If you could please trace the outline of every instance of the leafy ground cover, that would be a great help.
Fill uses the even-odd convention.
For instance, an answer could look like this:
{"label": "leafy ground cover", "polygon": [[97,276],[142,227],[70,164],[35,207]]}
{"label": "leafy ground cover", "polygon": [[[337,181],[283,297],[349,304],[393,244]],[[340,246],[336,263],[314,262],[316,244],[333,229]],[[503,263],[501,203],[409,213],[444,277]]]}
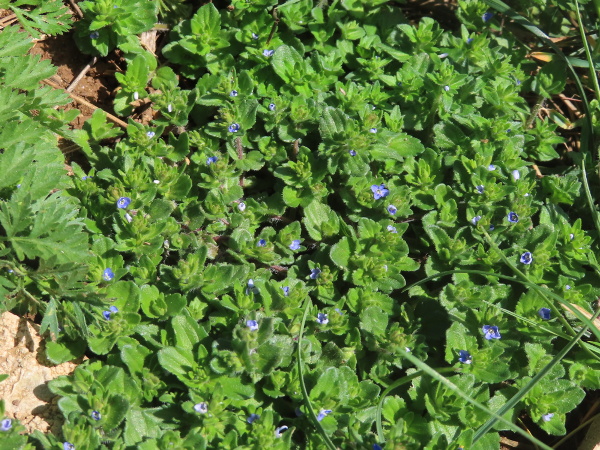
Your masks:
{"label": "leafy ground cover", "polygon": [[[600,93],[596,80],[596,8],[593,2],[514,1],[515,11],[499,1],[458,1],[442,21],[415,13],[415,7],[381,1],[240,1],[199,5],[180,1],[103,0],[78,3],[82,17],[72,23],[62,2],[0,1],[19,21],[0,32],[0,148],[0,290],[6,311],[35,317],[45,338],[45,355],[54,365],[89,357],[70,374],[47,383],[65,420],[60,433],[27,433],[15,417],[3,417],[0,435],[13,448],[370,448],[498,449],[502,438],[533,441],[540,449],[555,447],[587,412],[586,394],[600,388],[597,308],[600,265],[596,259],[600,223],[594,201],[599,179],[595,135]],[[114,65],[113,89],[103,95],[112,102],[70,127],[81,112],[68,104],[78,96],[53,87],[56,68],[30,51],[33,37],[66,33],[94,63]],[[56,137],[81,150],[66,172]]]}

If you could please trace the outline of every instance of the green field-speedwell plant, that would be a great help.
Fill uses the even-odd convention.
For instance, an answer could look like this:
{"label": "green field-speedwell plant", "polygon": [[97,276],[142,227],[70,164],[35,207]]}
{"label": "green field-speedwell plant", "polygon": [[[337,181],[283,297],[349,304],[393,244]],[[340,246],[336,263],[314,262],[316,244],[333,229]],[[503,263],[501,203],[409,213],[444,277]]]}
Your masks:
{"label": "green field-speedwell plant", "polygon": [[[502,431],[545,448],[567,432],[565,421],[589,390],[600,389],[600,332],[594,322],[595,301],[600,293],[597,214],[592,202],[598,187],[594,134],[598,113],[593,84],[582,86],[600,63],[597,50],[580,36],[596,36],[597,12],[592,2],[530,0],[512,3],[517,12],[498,1],[459,0],[453,27],[426,16],[409,22],[399,4],[381,0],[237,0],[196,5],[184,1],[98,0],[78,3],[84,14],[71,33],[81,51],[101,57],[115,50],[124,60],[112,112],[129,122],[126,130],[115,127],[99,108],[80,131],[67,127],[78,112],[53,108],[70,102],[66,94],[39,84],[57,69],[27,53],[33,42],[16,24],[0,32],[0,289],[6,311],[37,314],[46,340],[46,355],[54,364],[89,356],[72,374],[49,382],[65,421],[60,434],[23,433],[24,427],[0,410],[0,440],[13,448],[78,449],[499,449]],[[21,24],[29,33],[60,33],[70,27],[60,2],[18,1],[0,3],[16,12]],[[540,114],[558,94],[576,95],[576,79],[587,114],[572,123],[559,112]],[[58,135],[81,146],[86,164],[71,163],[73,175],[68,175],[56,143]],[[153,28],[168,29],[155,56],[140,44],[137,35]],[[155,115],[149,124],[131,119],[140,100],[150,103]],[[583,133],[580,151],[565,153],[565,129]],[[561,52],[541,30],[553,37],[568,35],[575,44]],[[543,64],[527,57],[532,49],[550,55]]]}

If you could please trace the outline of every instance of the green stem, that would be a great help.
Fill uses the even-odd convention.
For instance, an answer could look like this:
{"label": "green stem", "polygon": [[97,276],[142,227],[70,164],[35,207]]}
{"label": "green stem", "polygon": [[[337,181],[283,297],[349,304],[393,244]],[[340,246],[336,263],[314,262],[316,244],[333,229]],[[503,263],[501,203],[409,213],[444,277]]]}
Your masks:
{"label": "green stem", "polygon": [[308,410],[309,416],[315,426],[325,442],[326,446],[331,450],[336,450],[335,446],[323,428],[321,424],[317,419],[316,415],[310,401],[308,392],[304,381],[302,355],[301,350],[304,331],[307,316],[309,310],[312,305],[310,298],[307,298],[306,303],[307,303],[304,311],[299,334],[297,352],[298,369],[301,388],[304,402]]}

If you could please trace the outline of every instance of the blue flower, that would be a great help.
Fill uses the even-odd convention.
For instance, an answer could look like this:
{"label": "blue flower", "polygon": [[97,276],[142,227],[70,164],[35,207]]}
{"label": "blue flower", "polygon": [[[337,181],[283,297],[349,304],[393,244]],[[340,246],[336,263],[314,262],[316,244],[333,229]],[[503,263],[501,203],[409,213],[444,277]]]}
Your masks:
{"label": "blue flower", "polygon": [[273,103],[271,103],[268,105],[268,109],[271,111],[275,111],[276,109],[276,105]]}
{"label": "blue flower", "polygon": [[259,329],[258,322],[255,320],[248,320],[246,321],[246,325],[250,330],[251,331],[256,331]]}
{"label": "blue flower", "polygon": [[482,328],[486,340],[496,339],[500,339],[501,337],[499,330],[497,326],[484,325]]}
{"label": "blue flower", "polygon": [[9,431],[12,427],[12,420],[10,419],[3,419],[0,423],[0,431]]}
{"label": "blue flower", "polygon": [[448,92],[450,90],[450,86],[446,85],[443,87],[444,91]]}
{"label": "blue flower", "polygon": [[99,411],[92,411],[91,416],[93,420],[99,421],[101,419],[101,415]]}
{"label": "blue flower", "polygon": [[317,316],[317,322],[322,325],[326,325],[329,321],[328,319],[328,315],[324,313],[318,313]]}
{"label": "blue flower", "polygon": [[518,78],[517,80],[516,78],[515,83],[517,86],[521,85],[521,82]]}
{"label": "blue flower", "polygon": [[284,425],[275,429],[275,436],[276,438],[280,438],[281,437],[283,432],[287,430],[289,427]]}
{"label": "blue flower", "polygon": [[151,131],[148,131],[146,134],[148,138],[151,138],[155,136],[155,132]]}
{"label": "blue flower", "polygon": [[571,286],[567,284],[566,286],[565,284],[565,290],[570,290],[571,288]]}
{"label": "blue flower", "polygon": [[508,217],[508,221],[512,223],[518,223],[519,219],[518,215],[514,212],[509,212]]}
{"label": "blue flower", "polygon": [[253,40],[257,40],[259,39],[259,35],[253,32],[251,36]]}
{"label": "blue flower", "polygon": [[389,190],[385,187],[384,183],[380,185],[372,185],[371,188],[372,193],[373,191],[374,199],[377,200],[383,198],[389,195]]}
{"label": "blue flower", "polygon": [[290,246],[288,247],[292,250],[299,250],[301,245],[301,240],[296,239],[298,240],[293,240]]}
{"label": "blue flower", "polygon": [[543,307],[539,309],[538,313],[540,317],[544,320],[549,320],[551,317],[551,310],[548,308]]}
{"label": "blue flower", "polygon": [[543,421],[548,422],[554,417],[554,413],[548,413],[544,415],[543,414],[542,419]]}
{"label": "blue flower", "polygon": [[109,308],[110,313],[115,314],[119,312],[118,308],[116,306],[112,305]]}
{"label": "blue flower", "polygon": [[128,197],[120,197],[117,201],[117,208],[122,209],[124,209],[128,207],[131,202],[131,199]]}
{"label": "blue flower", "polygon": [[103,311],[102,316],[103,314],[103,316],[107,321],[110,320],[111,316],[111,315],[110,311]]}
{"label": "blue flower", "polygon": [[473,41],[473,38],[467,38],[466,43],[469,44]]}
{"label": "blue flower", "polygon": [[63,444],[63,450],[75,450],[75,445],[69,442],[65,441]]}
{"label": "blue flower", "polygon": [[243,212],[246,208],[246,206],[245,202],[239,202],[238,207],[239,210]]}
{"label": "blue flower", "polygon": [[257,246],[260,247],[265,247],[266,245],[266,241],[265,239],[261,239],[257,242]]}
{"label": "blue flower", "polygon": [[476,190],[477,190],[479,194],[483,194],[484,192],[484,186],[482,185],[478,185],[477,187],[476,185]]}
{"label": "blue flower", "polygon": [[491,163],[488,167],[489,172],[490,171],[494,171],[496,168],[496,166],[492,164]]}
{"label": "blue flower", "polygon": [[482,19],[484,23],[487,22],[493,18],[494,14],[491,12],[487,12],[482,15]]}
{"label": "blue flower", "polygon": [[531,264],[533,259],[532,256],[531,252],[526,252],[522,254],[520,258],[520,262],[527,265]]}
{"label": "blue flower", "polygon": [[238,96],[238,92],[237,90],[234,90],[230,91],[229,95],[230,97],[234,97]]}
{"label": "blue flower", "polygon": [[232,133],[234,133],[240,130],[240,128],[239,124],[235,123],[233,123],[228,127],[228,131]]}
{"label": "blue flower", "polygon": [[309,277],[311,279],[317,279],[322,271],[320,269],[316,268],[312,269],[311,268],[311,273]]}
{"label": "blue flower", "polygon": [[208,411],[208,406],[206,402],[201,402],[196,404],[195,404],[193,408],[196,412],[202,414],[206,414]]}
{"label": "blue flower", "polygon": [[374,134],[377,133],[377,128],[374,128],[374,127],[370,129],[369,132]]}
{"label": "blue flower", "polygon": [[290,289],[288,286],[284,286],[280,288],[283,290],[284,294],[285,297],[289,296],[289,293]]}
{"label": "blue flower", "polygon": [[388,225],[387,227],[387,231],[391,232],[392,233],[397,233],[397,229],[393,226],[392,225]]}
{"label": "blue flower", "polygon": [[478,215],[479,216],[476,216],[471,219],[471,223],[474,225],[478,225],[476,224],[481,220],[482,216]]}
{"label": "blue flower", "polygon": [[459,350],[459,358],[458,358],[461,363],[467,364],[471,364],[472,362],[472,358],[471,354],[468,351],[464,350]]}
{"label": "blue flower", "polygon": [[217,156],[211,156],[207,158],[206,163],[208,165],[212,164],[217,162],[218,158]]}
{"label": "blue flower", "polygon": [[317,416],[317,420],[320,421],[322,421],[326,416],[332,412],[332,410],[326,409],[322,409]]}
{"label": "blue flower", "polygon": [[349,150],[349,152],[347,152],[351,155],[349,156],[356,156],[356,154],[357,154],[355,150]]}
{"label": "blue flower", "polygon": [[379,444],[375,443],[374,445],[373,443],[373,447],[372,450],[382,450],[382,448]]}
{"label": "blue flower", "polygon": [[106,268],[103,272],[102,278],[106,281],[111,281],[114,277],[115,276],[111,268]]}
{"label": "blue flower", "polygon": [[395,215],[397,211],[397,208],[393,205],[389,205],[387,208],[388,213],[392,214],[390,215]]}
{"label": "blue flower", "polygon": [[491,224],[489,226],[489,231],[493,231],[495,229],[495,225]]}
{"label": "blue flower", "polygon": [[258,289],[256,288],[254,284],[253,279],[249,279],[247,285],[246,292],[245,290],[246,295],[249,295],[251,293],[258,293]]}
{"label": "blue flower", "polygon": [[520,172],[516,169],[512,171],[512,175],[515,181],[519,180],[520,178]]}
{"label": "blue flower", "polygon": [[251,424],[257,420],[260,419],[260,415],[253,413],[254,414],[249,414],[251,415],[247,418],[247,422],[250,424]]}
{"label": "blue flower", "polygon": [[263,56],[268,57],[274,56],[273,55],[275,50],[265,49],[263,51]]}
{"label": "blue flower", "polygon": [[569,237],[570,241],[573,241],[575,237],[576,236],[572,233],[568,235],[570,236]]}
{"label": "blue flower", "polygon": [[90,39],[94,40],[99,38],[99,36],[100,36],[98,31],[94,31],[89,34]]}

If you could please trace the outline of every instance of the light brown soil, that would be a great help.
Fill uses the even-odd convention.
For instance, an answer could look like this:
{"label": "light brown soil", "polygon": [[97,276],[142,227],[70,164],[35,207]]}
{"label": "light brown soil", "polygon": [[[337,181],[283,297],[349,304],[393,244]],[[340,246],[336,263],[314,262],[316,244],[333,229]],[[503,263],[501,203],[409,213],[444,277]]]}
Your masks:
{"label": "light brown soil", "polygon": [[78,365],[70,362],[54,366],[45,359],[43,344],[38,332],[39,326],[24,318],[20,318],[10,312],[6,312],[0,316],[0,374],[8,374],[9,378],[0,383],[0,399],[4,399],[7,418],[17,419],[31,432],[36,429],[45,432],[60,433],[62,418],[56,403],[58,398],[51,393],[47,386],[47,382],[59,376],[71,374]]}

